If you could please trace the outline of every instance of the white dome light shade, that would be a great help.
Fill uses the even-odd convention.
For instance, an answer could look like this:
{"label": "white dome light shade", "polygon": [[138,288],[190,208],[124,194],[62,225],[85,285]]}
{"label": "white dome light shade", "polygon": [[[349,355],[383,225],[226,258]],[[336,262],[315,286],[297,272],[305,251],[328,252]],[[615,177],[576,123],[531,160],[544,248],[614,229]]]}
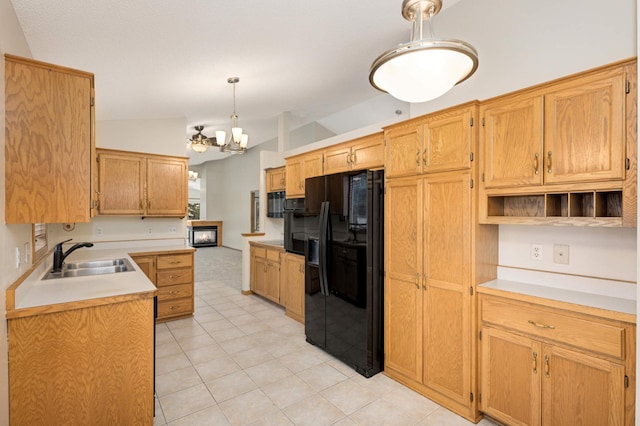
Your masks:
{"label": "white dome light shade", "polygon": [[456,40],[438,40],[434,41],[420,40],[401,45],[392,51],[386,52],[375,60],[371,68],[370,81],[375,88],[387,92],[396,98],[406,102],[416,103],[425,102],[436,98],[444,94],[457,84],[465,80],[474,73],[478,65],[477,53],[473,47],[464,42]]}

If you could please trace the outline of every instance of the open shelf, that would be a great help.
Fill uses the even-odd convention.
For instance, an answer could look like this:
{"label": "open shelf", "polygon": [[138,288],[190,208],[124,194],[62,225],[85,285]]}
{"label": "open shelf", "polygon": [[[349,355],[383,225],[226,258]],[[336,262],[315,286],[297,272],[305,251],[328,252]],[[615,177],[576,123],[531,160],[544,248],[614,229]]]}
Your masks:
{"label": "open shelf", "polygon": [[530,223],[539,222],[576,224],[577,225],[591,221],[595,223],[615,226],[621,221],[623,198],[622,190],[597,190],[593,191],[572,191],[548,193],[518,194],[509,195],[499,194],[493,194],[487,195],[487,220],[483,223]]}

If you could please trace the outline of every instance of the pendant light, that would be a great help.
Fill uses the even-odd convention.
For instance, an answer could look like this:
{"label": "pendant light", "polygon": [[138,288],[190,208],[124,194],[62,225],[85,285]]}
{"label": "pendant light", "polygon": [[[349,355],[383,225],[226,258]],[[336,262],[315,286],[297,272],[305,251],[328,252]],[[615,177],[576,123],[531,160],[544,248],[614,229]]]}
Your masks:
{"label": "pendant light", "polygon": [[[435,40],[431,30],[431,19],[442,9],[442,0],[404,0],[402,4],[402,15],[407,20],[413,22],[412,38],[410,42],[401,44],[379,56],[371,65],[369,81],[377,89],[383,91],[402,101],[415,103],[424,102],[441,96],[457,84],[469,78],[478,68],[478,56],[474,47],[464,41],[456,40]],[[424,17],[428,20],[431,39],[423,39],[422,30]]]}
{"label": "pendant light", "polygon": [[242,154],[246,153],[248,145],[248,135],[244,133],[242,128],[237,126],[238,116],[236,113],[236,103],[235,86],[239,81],[239,77],[231,77],[227,79],[228,83],[233,84],[233,113],[231,116],[232,125],[230,134],[228,140],[226,140],[226,131],[216,131],[216,142],[222,152],[237,154]]}

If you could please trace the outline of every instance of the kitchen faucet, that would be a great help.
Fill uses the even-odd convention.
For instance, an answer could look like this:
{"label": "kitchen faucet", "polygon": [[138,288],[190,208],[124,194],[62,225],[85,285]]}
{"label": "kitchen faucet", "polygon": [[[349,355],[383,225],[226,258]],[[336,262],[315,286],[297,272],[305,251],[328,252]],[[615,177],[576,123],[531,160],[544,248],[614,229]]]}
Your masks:
{"label": "kitchen faucet", "polygon": [[59,243],[55,245],[53,262],[52,272],[61,272],[62,266],[65,258],[69,255],[74,251],[82,247],[92,247],[93,243],[86,242],[78,243],[74,245],[65,252],[63,252],[62,248],[62,244],[70,241],[73,239],[69,239]]}

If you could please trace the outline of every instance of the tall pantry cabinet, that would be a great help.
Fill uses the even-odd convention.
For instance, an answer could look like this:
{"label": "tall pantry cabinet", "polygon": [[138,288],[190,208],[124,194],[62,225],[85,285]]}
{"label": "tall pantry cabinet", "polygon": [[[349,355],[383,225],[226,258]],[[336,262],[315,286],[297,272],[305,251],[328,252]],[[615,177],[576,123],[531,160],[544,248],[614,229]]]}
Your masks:
{"label": "tall pantry cabinet", "polygon": [[475,285],[496,278],[498,230],[496,225],[478,225],[477,168],[474,158],[477,151],[477,102],[472,102],[385,128],[386,188],[385,211],[385,373],[466,418],[475,421],[480,417],[477,408],[476,321]]}

